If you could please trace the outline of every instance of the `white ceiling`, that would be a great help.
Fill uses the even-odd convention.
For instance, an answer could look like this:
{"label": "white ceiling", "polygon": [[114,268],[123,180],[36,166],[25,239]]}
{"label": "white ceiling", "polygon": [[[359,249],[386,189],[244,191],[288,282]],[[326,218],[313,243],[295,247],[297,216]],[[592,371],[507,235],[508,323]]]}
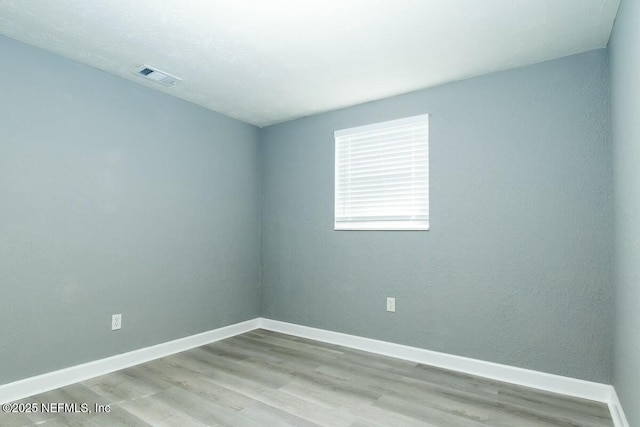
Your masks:
{"label": "white ceiling", "polygon": [[[262,126],[395,95],[487,73],[526,65],[607,46],[619,0],[184,0],[0,0],[0,33],[255,125]],[[145,63],[184,79],[177,86],[166,88],[132,74],[132,70]]]}

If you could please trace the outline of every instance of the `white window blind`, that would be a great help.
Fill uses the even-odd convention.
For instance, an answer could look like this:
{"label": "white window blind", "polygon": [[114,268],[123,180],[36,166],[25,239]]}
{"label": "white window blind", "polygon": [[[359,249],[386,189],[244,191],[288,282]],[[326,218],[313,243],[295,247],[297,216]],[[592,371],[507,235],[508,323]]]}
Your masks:
{"label": "white window blind", "polygon": [[334,229],[339,230],[429,230],[428,133],[428,114],[348,129],[335,132],[335,218]]}

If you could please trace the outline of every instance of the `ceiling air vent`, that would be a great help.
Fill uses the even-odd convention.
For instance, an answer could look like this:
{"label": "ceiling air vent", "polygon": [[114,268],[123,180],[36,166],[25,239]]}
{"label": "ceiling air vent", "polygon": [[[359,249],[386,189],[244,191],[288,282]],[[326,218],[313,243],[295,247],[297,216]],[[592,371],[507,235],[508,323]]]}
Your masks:
{"label": "ceiling air vent", "polygon": [[182,79],[146,65],[142,66],[142,67],[135,70],[134,73],[149,80],[159,83],[165,86],[172,86],[181,81]]}

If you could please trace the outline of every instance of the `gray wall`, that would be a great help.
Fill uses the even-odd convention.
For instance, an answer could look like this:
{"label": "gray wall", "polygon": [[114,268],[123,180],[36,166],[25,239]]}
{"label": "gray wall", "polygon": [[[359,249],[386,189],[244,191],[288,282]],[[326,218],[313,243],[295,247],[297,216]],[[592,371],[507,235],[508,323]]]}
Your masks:
{"label": "gray wall", "polygon": [[[612,331],[611,256],[613,230],[611,151],[609,140],[609,82],[606,50],[600,50],[524,68],[495,74],[264,128],[262,132],[262,199],[263,313],[265,317],[594,381],[610,382]],[[334,130],[423,113],[430,113],[431,232],[333,232]],[[397,313],[385,312],[386,296],[396,297]]]}
{"label": "gray wall", "polygon": [[615,240],[615,318],[614,383],[631,426],[640,425],[640,325],[640,100],[640,57],[640,2],[623,0],[620,7],[609,49],[611,69],[612,97],[612,135],[614,160]]}
{"label": "gray wall", "polygon": [[[602,50],[483,77],[265,128],[256,128],[0,36],[0,118],[0,321],[0,384],[260,316],[260,267],[263,271],[262,313],[267,317],[595,381],[610,381],[612,323],[610,278],[613,226],[609,135],[607,54]],[[333,232],[333,130],[431,112],[431,232]],[[639,275],[632,262],[634,240],[618,239],[619,309],[617,385],[627,403],[637,390],[638,346],[631,341],[639,299],[631,281]],[[635,70],[622,72],[613,85],[625,83],[613,107],[621,142],[618,151],[618,233],[638,237],[631,217],[640,204],[631,186],[636,180],[630,118],[638,99],[629,96]],[[612,57],[628,66],[634,44],[615,44]],[[110,315],[123,313],[123,330],[110,332]],[[397,314],[385,313],[385,296],[397,297]]]}
{"label": "gray wall", "polygon": [[[257,128],[0,36],[0,273],[0,384],[246,320],[259,316],[259,132]],[[112,313],[123,313],[123,330],[110,332]]]}

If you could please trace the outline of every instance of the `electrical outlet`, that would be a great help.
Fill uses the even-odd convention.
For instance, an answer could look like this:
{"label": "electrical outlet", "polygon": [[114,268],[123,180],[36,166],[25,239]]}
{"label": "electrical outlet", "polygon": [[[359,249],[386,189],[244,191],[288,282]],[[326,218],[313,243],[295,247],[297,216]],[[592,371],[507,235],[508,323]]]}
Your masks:
{"label": "electrical outlet", "polygon": [[395,312],[396,310],[395,302],[395,298],[391,297],[387,297],[387,301],[386,310],[389,312]]}
{"label": "electrical outlet", "polygon": [[122,315],[120,314],[116,314],[112,315],[112,324],[111,326],[112,330],[117,330],[121,329],[122,323]]}

